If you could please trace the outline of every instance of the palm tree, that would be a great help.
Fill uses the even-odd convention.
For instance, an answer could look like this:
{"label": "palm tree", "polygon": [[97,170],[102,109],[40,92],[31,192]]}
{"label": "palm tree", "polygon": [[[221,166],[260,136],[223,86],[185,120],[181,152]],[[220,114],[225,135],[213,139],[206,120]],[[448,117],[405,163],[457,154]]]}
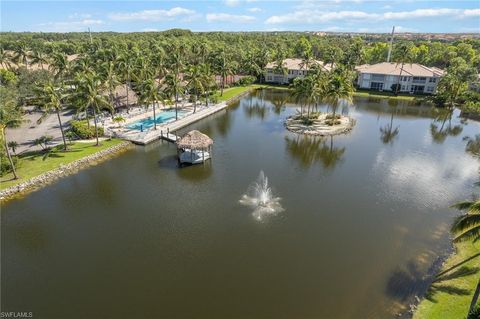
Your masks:
{"label": "palm tree", "polygon": [[400,72],[398,77],[397,78],[397,82],[395,86],[395,91],[394,93],[396,97],[400,88],[400,82],[402,75],[405,63],[410,62],[411,62],[412,58],[412,54],[411,45],[410,43],[401,43],[397,52],[397,65],[401,64]]}
{"label": "palm tree", "polygon": [[[454,242],[457,242],[469,240],[473,240],[473,242],[480,240],[480,201],[478,198],[477,200],[460,202],[452,206],[466,213],[456,218],[453,224],[451,229],[455,236],[454,238]],[[480,294],[480,278],[479,280],[469,308],[469,314],[473,312],[477,304]]]}
{"label": "palm tree", "polygon": [[165,82],[167,86],[166,93],[171,97],[173,97],[175,105],[175,117],[177,121],[178,119],[178,96],[182,93],[184,88],[182,84],[182,82],[178,75],[174,73],[169,73],[165,78]]}
{"label": "palm tree", "polygon": [[221,96],[223,96],[223,92],[225,87],[226,78],[234,73],[234,68],[232,63],[227,57],[224,49],[222,49],[219,54],[217,60],[217,69],[221,78]]}
{"label": "palm tree", "polygon": [[59,80],[64,81],[66,77],[69,73],[71,70],[71,64],[65,54],[60,52],[55,52],[52,56],[51,58],[50,69],[54,74],[55,79]]}
{"label": "palm tree", "polygon": [[11,128],[18,127],[23,122],[22,118],[22,114],[20,110],[17,106],[16,100],[10,95],[5,95],[0,100],[0,125],[1,137],[4,143],[4,147],[15,179],[19,178],[17,174],[15,166],[9,150],[8,143],[6,136],[6,129]]}
{"label": "palm tree", "polygon": [[148,105],[153,104],[153,114],[154,128],[156,131],[157,127],[156,116],[156,103],[160,100],[160,96],[159,89],[158,85],[154,78],[150,78],[145,80],[145,81],[141,83],[141,92],[140,99],[143,105],[144,103],[148,108]]}
{"label": "palm tree", "polygon": [[24,42],[18,42],[15,47],[14,50],[14,54],[13,59],[16,63],[17,65],[21,63],[27,67],[28,67],[30,55],[28,47],[26,43]]}
{"label": "palm tree", "polygon": [[34,49],[32,52],[31,57],[31,63],[34,64],[38,64],[43,71],[44,69],[44,64],[46,64],[48,63],[48,59],[44,52],[43,51],[38,49]]}
{"label": "palm tree", "polygon": [[49,81],[38,92],[41,98],[44,102],[42,106],[44,112],[38,121],[39,124],[49,113],[52,110],[56,112],[63,141],[65,152],[67,149],[67,145],[64,131],[60,113],[63,109],[63,105],[62,100],[65,98],[62,94],[62,87],[55,86],[53,82]]}
{"label": "palm tree", "polygon": [[98,134],[97,115],[101,110],[103,108],[107,109],[111,111],[111,106],[103,93],[103,88],[100,81],[99,77],[95,74],[79,74],[78,88],[78,92],[77,94],[80,100],[89,108],[93,110],[95,130],[96,140],[96,146],[100,145],[99,144]]}
{"label": "palm tree", "polygon": [[196,107],[199,94],[203,93],[204,90],[202,78],[202,69],[200,65],[193,65],[189,67],[188,67],[185,74],[185,79],[187,82],[187,88],[191,89],[193,91],[194,99],[194,114],[196,111]]}
{"label": "palm tree", "polygon": [[352,73],[345,69],[339,67],[334,70],[330,72],[328,76],[328,80],[325,86],[322,90],[322,96],[325,102],[332,106],[332,125],[336,125],[336,110],[339,104],[343,102],[351,103],[354,91],[353,83],[352,78]]}
{"label": "palm tree", "polygon": [[475,241],[480,240],[480,200],[473,201],[466,201],[458,203],[452,206],[466,213],[456,218],[454,222],[452,227],[452,231],[455,235],[454,242],[458,242],[468,240],[473,240]]}
{"label": "palm tree", "polygon": [[208,108],[208,99],[210,92],[210,90],[216,86],[216,82],[210,66],[210,64],[202,64],[201,66],[200,64],[201,72],[201,80],[204,91],[206,105]]}
{"label": "palm tree", "polygon": [[119,60],[118,67],[121,71],[125,82],[127,110],[127,113],[129,110],[129,90],[131,82],[132,74],[134,70],[134,66],[128,54],[124,52],[120,57]]}
{"label": "palm tree", "polygon": [[0,47],[0,66],[1,66],[8,70],[11,69],[12,56],[2,47]]}
{"label": "palm tree", "polygon": [[[114,102],[114,92],[116,88],[120,83],[120,82],[116,73],[115,69],[115,65],[112,61],[108,61],[101,65],[100,69],[100,73],[103,82],[108,91],[110,103],[113,111],[115,107]],[[113,113],[112,111],[112,115],[113,117]]]}

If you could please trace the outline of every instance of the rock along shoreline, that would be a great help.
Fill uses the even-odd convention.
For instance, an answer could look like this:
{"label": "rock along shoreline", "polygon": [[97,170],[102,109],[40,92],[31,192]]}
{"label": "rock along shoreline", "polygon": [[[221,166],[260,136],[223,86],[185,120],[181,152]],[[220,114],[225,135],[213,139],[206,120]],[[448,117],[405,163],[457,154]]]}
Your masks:
{"label": "rock along shoreline", "polygon": [[90,167],[107,160],[133,147],[133,144],[129,142],[123,142],[103,150],[87,156],[49,171],[37,176],[31,178],[23,182],[0,191],[0,202],[4,203],[7,201],[26,194],[27,193],[37,190],[53,182],[62,177],[74,174],[83,168]]}

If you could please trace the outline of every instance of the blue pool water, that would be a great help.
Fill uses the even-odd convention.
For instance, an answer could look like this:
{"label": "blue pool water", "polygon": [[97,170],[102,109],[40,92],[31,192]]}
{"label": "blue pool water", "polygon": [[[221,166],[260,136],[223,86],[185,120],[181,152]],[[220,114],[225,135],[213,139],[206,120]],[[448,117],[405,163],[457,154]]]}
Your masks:
{"label": "blue pool water", "polygon": [[[150,117],[140,120],[134,122],[126,126],[127,128],[141,131],[142,129],[145,130],[150,128],[154,126],[154,123],[153,116],[150,116]],[[175,110],[173,109],[167,109],[169,110],[164,110],[157,113],[155,121],[157,124],[161,124],[169,121],[170,120],[175,119]],[[179,117],[183,116],[186,112],[182,111],[178,111],[178,115]]]}

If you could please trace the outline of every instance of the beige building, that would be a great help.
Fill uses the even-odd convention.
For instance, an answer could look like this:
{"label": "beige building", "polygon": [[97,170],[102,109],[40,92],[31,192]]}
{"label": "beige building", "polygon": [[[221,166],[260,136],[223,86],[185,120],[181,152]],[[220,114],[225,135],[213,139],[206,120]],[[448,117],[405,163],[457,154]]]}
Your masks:
{"label": "beige building", "polygon": [[424,93],[431,94],[435,93],[439,80],[444,74],[443,70],[433,67],[428,67],[414,63],[405,63],[403,66],[399,63],[384,62],[372,65],[362,65],[355,68],[358,74],[357,84],[359,88],[383,91],[392,91],[396,84],[400,85],[400,92],[416,94]]}
{"label": "beige building", "polygon": [[[265,81],[269,83],[288,84],[292,82],[294,78],[300,77],[303,78],[308,72],[312,66],[306,67],[308,66],[304,65],[302,59],[295,58],[291,59],[290,58],[283,61],[283,66],[286,70],[286,74],[276,70],[277,64],[276,62],[272,62],[268,63],[265,69]],[[312,63],[318,65],[326,71],[331,71],[331,64],[327,64],[321,61],[315,60]]]}

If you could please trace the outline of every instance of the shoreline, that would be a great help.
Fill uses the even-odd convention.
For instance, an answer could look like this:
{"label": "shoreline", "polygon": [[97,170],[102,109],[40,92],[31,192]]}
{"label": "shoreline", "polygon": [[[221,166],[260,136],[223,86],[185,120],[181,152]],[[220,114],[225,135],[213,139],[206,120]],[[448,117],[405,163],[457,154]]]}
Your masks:
{"label": "shoreline", "polygon": [[22,196],[42,188],[61,178],[77,173],[79,170],[99,164],[124,152],[133,147],[133,143],[126,141],[120,143],[69,163],[65,164],[36,176],[18,184],[11,186],[0,191],[0,203],[4,204],[8,201]]}

